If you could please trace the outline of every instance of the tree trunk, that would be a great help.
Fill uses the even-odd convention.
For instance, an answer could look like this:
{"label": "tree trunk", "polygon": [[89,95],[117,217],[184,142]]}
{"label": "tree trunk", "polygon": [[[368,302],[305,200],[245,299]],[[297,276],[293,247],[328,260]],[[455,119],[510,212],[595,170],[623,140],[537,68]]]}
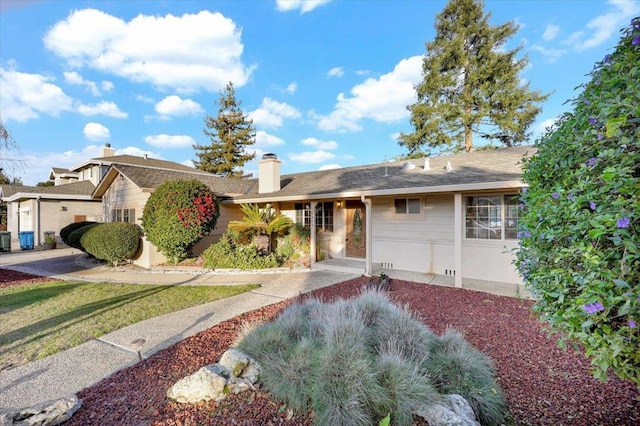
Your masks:
{"label": "tree trunk", "polygon": [[470,152],[472,148],[473,138],[471,126],[469,125],[470,126],[465,126],[465,150],[466,152]]}

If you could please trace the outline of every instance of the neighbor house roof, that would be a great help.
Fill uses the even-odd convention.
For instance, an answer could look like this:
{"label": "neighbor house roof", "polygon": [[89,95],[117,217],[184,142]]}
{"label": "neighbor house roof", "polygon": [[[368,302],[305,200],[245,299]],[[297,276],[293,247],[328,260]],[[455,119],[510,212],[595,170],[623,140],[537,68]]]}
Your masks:
{"label": "neighbor house roof", "polygon": [[32,199],[36,198],[49,199],[63,199],[86,200],[92,200],[91,194],[94,190],[94,185],[89,181],[81,181],[62,185],[45,187],[29,186],[2,185],[2,200],[9,202],[18,201],[24,199]]}
{"label": "neighbor house roof", "polygon": [[195,169],[186,165],[170,161],[154,159],[147,157],[142,157],[130,155],[118,155],[114,156],[93,158],[74,167],[70,170],[75,171],[80,170],[91,165],[104,165],[108,166],[114,164],[120,164],[137,165],[146,167],[171,170],[194,171]]}
{"label": "neighbor house roof", "polygon": [[49,179],[51,180],[55,179],[56,176],[62,177],[73,178],[78,178],[79,174],[78,172],[73,172],[66,168],[52,167],[52,168],[49,175]]}
{"label": "neighbor house roof", "polygon": [[[283,201],[299,199],[303,196],[309,199],[318,199],[340,197],[379,196],[386,195],[496,189],[515,188],[522,187],[521,176],[521,161],[525,155],[532,155],[536,148],[529,146],[486,150],[434,157],[428,159],[429,169],[425,170],[425,159],[401,161],[286,175],[281,176],[281,190],[275,192],[258,194],[258,179],[253,179],[253,184],[249,191],[236,199],[241,202]],[[449,163],[451,170],[446,170]]]}
{"label": "neighbor house roof", "polygon": [[171,170],[152,168],[145,166],[126,164],[114,164],[104,177],[96,188],[93,195],[95,197],[101,197],[119,173],[124,176],[141,189],[151,191],[167,181],[174,180],[196,179],[206,184],[213,192],[222,197],[234,197],[246,193],[253,184],[252,180],[247,180],[222,177],[209,173],[190,168],[187,170]]}

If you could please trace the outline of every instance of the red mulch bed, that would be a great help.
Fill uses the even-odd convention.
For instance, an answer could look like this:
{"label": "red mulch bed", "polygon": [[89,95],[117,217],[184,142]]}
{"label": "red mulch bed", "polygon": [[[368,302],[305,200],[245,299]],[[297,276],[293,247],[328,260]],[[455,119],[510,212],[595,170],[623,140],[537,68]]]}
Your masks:
{"label": "red mulch bed", "polygon": [[42,282],[48,282],[55,281],[55,279],[48,277],[42,277],[16,271],[5,269],[0,268],[0,288],[5,288],[17,286],[21,285],[32,284]]}
{"label": "red mulch bed", "polygon": [[[531,301],[492,295],[479,292],[393,280],[389,295],[396,303],[405,304],[436,333],[442,333],[448,326],[459,330],[471,344],[492,358],[496,364],[498,381],[506,396],[515,425],[640,425],[640,394],[633,383],[612,378],[605,384],[593,379],[589,372],[589,362],[579,353],[557,349],[554,339],[548,339],[538,320],[531,313]],[[283,302],[250,312],[215,326],[157,353],[144,361],[116,373],[78,394],[84,403],[66,425],[232,425],[311,425],[313,415],[299,414],[289,418],[285,405],[271,400],[264,390],[233,395],[221,403],[205,402],[194,405],[176,403],[166,398],[166,391],[176,381],[206,365],[217,362],[222,353],[231,345],[243,321],[271,320],[287,305]],[[311,294],[326,300],[351,297],[359,293],[366,279],[359,278],[319,290]]]}

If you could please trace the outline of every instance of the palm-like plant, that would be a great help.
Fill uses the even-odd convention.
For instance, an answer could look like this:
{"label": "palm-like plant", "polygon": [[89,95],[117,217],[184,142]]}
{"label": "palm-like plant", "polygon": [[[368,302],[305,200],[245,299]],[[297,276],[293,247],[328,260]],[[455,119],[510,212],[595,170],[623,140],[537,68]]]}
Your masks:
{"label": "palm-like plant", "polygon": [[293,225],[291,219],[284,215],[276,213],[271,204],[267,204],[264,208],[260,208],[257,204],[241,204],[241,210],[244,215],[243,220],[234,221],[230,221],[228,227],[232,230],[253,237],[253,241],[261,252],[268,254],[271,250],[271,236],[275,233],[284,231]]}

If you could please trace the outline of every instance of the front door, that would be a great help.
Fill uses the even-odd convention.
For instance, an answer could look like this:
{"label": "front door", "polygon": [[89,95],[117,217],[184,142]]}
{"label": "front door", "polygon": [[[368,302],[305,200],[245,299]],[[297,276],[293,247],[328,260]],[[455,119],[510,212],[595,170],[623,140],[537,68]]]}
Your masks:
{"label": "front door", "polygon": [[347,218],[346,229],[347,229],[346,242],[346,257],[362,258],[366,258],[366,226],[365,205],[359,201],[346,201]]}

